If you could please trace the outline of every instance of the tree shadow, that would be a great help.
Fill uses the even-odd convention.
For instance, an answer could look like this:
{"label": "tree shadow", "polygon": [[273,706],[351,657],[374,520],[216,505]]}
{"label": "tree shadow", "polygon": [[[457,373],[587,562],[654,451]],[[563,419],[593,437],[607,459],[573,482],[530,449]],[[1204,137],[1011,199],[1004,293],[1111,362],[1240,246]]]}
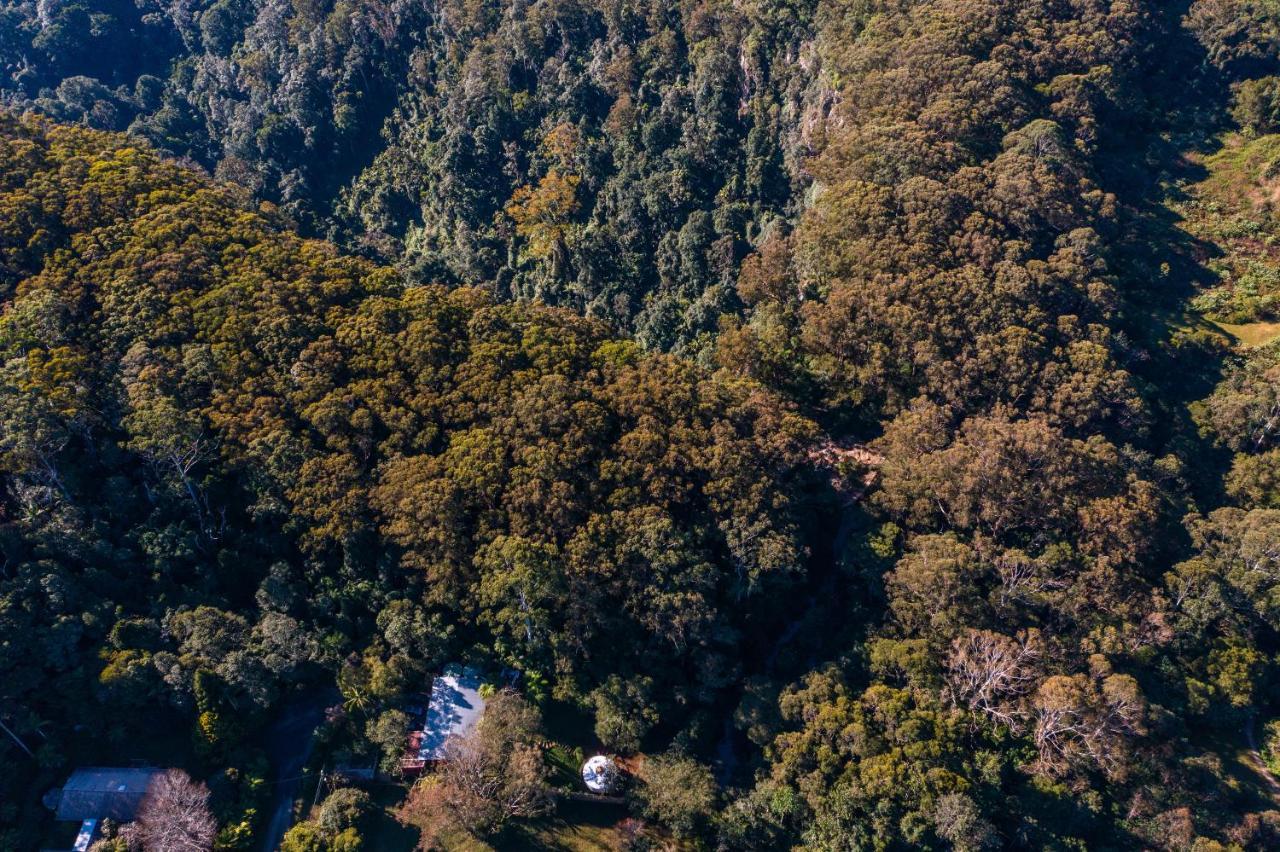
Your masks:
{"label": "tree shadow", "polygon": [[[1230,455],[1203,434],[1192,416],[1192,403],[1207,397],[1221,380],[1224,359],[1232,343],[1228,334],[1188,309],[1193,296],[1219,282],[1207,263],[1222,254],[1217,245],[1190,234],[1176,206],[1191,200],[1186,189],[1210,175],[1201,159],[1221,148],[1221,137],[1229,122],[1224,106],[1230,97],[1226,80],[1208,63],[1205,48],[1180,24],[1190,4],[1184,0],[1166,11],[1164,38],[1151,54],[1152,67],[1141,77],[1142,97],[1150,106],[1140,118],[1131,115],[1104,136],[1100,175],[1104,186],[1125,200],[1113,255],[1118,280],[1122,282],[1119,329],[1128,340],[1126,368],[1147,388],[1152,414],[1143,444],[1158,454],[1173,453],[1186,462],[1182,475],[1192,506],[1214,506],[1224,501],[1221,471],[1229,466]],[[1188,546],[1179,526],[1164,540],[1163,558],[1173,559]]]}

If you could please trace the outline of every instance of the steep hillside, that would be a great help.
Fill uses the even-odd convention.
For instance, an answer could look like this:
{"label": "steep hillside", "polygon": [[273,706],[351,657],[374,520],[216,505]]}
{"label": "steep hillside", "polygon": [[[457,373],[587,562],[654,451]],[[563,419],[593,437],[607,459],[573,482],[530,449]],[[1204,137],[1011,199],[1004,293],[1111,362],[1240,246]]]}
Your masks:
{"label": "steep hillside", "polygon": [[4,309],[0,317],[0,448],[5,488],[0,503],[0,707],[8,724],[42,749],[38,769],[9,740],[1,754],[7,843],[25,849],[39,820],[36,800],[72,756],[77,762],[111,760],[113,747],[155,731],[193,737],[207,765],[225,774],[250,761],[244,742],[283,689],[318,666],[341,675],[375,714],[441,663],[475,644],[493,663],[518,667],[532,690],[580,699],[609,679],[643,677],[667,724],[714,700],[739,669],[745,627],[777,618],[805,561],[799,470],[812,428],[748,382],[710,378],[693,367],[608,338],[597,325],[551,309],[500,305],[476,291],[405,287],[391,271],[292,235],[239,192],[159,159],[116,136],[5,116],[0,119],[0,224]]}
{"label": "steep hillside", "polygon": [[[553,793],[580,792],[582,758],[607,751],[630,776],[624,811],[599,811],[600,830],[619,844],[732,849],[1255,849],[1280,847],[1280,809],[1267,771],[1280,772],[1280,219],[1280,4],[1275,0],[817,0],[809,2],[234,0],[136,5],[69,0],[4,6],[0,36],[6,98],[0,180],[0,450],[5,476],[0,511],[0,717],[15,733],[1,744],[4,844],[31,845],[42,822],[33,793],[76,761],[120,759],[139,730],[165,731],[171,761],[212,784],[222,849],[261,842],[252,795],[263,725],[339,688],[317,740],[319,763],[375,760],[394,771],[418,690],[444,662],[463,661],[522,692],[497,698],[497,720],[424,782],[386,794],[421,845],[557,846],[577,804],[548,817]],[[362,829],[317,810],[286,849],[350,850]]]}

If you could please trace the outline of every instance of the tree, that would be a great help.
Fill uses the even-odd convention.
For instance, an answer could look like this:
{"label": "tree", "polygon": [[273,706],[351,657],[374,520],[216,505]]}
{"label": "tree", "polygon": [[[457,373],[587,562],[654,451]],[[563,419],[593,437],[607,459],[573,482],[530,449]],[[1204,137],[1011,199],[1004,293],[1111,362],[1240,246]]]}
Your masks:
{"label": "tree", "polygon": [[1020,728],[1024,713],[1019,700],[1034,688],[1037,676],[1036,665],[1042,654],[1038,630],[1026,633],[1016,640],[990,631],[970,629],[953,641],[945,665],[947,681],[955,700],[983,713],[997,722],[1013,728]]}
{"label": "tree", "polygon": [[1252,69],[1266,67],[1275,60],[1280,50],[1276,45],[1280,35],[1280,15],[1267,0],[1199,0],[1191,5],[1186,24],[1206,48],[1210,62],[1236,75],[1247,76]]}
{"label": "tree", "polygon": [[1280,434],[1280,346],[1273,345],[1257,353],[1229,372],[1205,403],[1201,419],[1227,447],[1235,451],[1256,454],[1271,449]]}
{"label": "tree", "polygon": [[1270,630],[1280,626],[1280,526],[1280,510],[1223,507],[1205,517],[1191,516],[1186,523],[1196,548],[1196,559],[1178,566],[1166,582],[1176,581],[1174,602],[1176,611],[1201,621],[1200,629],[1214,627],[1229,634],[1246,635],[1264,625]]}
{"label": "tree", "polygon": [[968,713],[944,706],[933,690],[910,687],[898,688],[874,682],[861,692],[851,689],[836,665],[809,674],[783,694],[780,705],[786,727],[770,745],[772,780],[794,791],[805,807],[803,841],[818,848],[854,848],[874,845],[877,838],[893,836],[915,845],[927,843],[936,818],[936,804],[942,796],[984,786],[983,778],[969,775],[973,756],[987,745]]}
{"label": "tree", "polygon": [[943,642],[947,641],[961,625],[978,621],[984,607],[979,585],[982,567],[972,549],[952,534],[914,537],[908,545],[908,550],[886,579],[885,585],[895,617],[912,634]]}
{"label": "tree", "polygon": [[1086,441],[1070,438],[1041,417],[1013,418],[1008,410],[964,421],[955,433],[945,427],[945,414],[932,405],[922,404],[895,420],[880,443],[888,458],[883,466],[883,489],[877,498],[884,507],[915,524],[941,524],[948,528],[981,533],[1006,546],[1019,546],[1033,538],[1070,537],[1086,554],[1131,562],[1139,558],[1150,544],[1141,531],[1159,518],[1153,486],[1127,473],[1118,448],[1097,435]]}
{"label": "tree", "polygon": [[641,741],[650,728],[659,720],[659,713],[653,705],[653,679],[643,676],[624,680],[616,675],[610,675],[603,685],[593,692],[591,697],[595,707],[595,734],[606,747],[625,752],[639,751]]}
{"label": "tree", "polygon": [[218,531],[212,524],[205,494],[200,489],[195,477],[196,468],[211,458],[215,449],[198,413],[160,388],[162,368],[149,361],[145,345],[132,348],[128,356],[126,387],[130,412],[122,421],[131,436],[127,444],[128,448],[138,453],[162,475],[177,481],[188,499],[202,532],[213,537]]}
{"label": "tree", "polygon": [[1042,682],[1031,699],[1034,723],[1034,741],[1039,752],[1039,770],[1060,777],[1076,770],[1097,769],[1116,779],[1123,778],[1129,771],[1127,755],[1131,738],[1145,730],[1146,703],[1135,680],[1131,676],[1114,674],[1099,678],[1078,674],[1053,676]]}
{"label": "tree", "polygon": [[304,821],[293,825],[281,840],[280,852],[359,852],[364,846],[363,837],[353,825],[339,830],[330,830],[316,822]]}
{"label": "tree", "polygon": [[410,719],[404,712],[396,709],[390,709],[379,714],[368,722],[365,729],[365,735],[368,740],[379,748],[380,764],[385,771],[391,771],[397,767],[406,747],[407,735],[410,728]]}
{"label": "tree", "polygon": [[517,233],[528,241],[528,254],[536,259],[551,259],[556,275],[561,270],[567,250],[565,242],[569,232],[570,218],[578,207],[575,196],[580,179],[577,175],[561,173],[553,169],[543,176],[536,186],[521,187],[514,194],[506,209],[507,214],[514,220]]}
{"label": "tree", "polygon": [[324,833],[316,823],[308,821],[304,821],[293,825],[281,840],[280,852],[327,852],[328,846]]}
{"label": "tree", "polygon": [[695,836],[705,828],[715,811],[719,790],[709,769],[692,758],[674,752],[649,758],[645,761],[641,775],[642,783],[635,793],[646,816],[655,819],[683,838]]}
{"label": "tree", "polygon": [[209,790],[204,784],[193,781],[184,771],[170,768],[154,777],[140,805],[135,822],[126,827],[123,833],[132,841],[139,843],[145,852],[207,852],[212,849],[217,829],[217,824],[209,808]]}
{"label": "tree", "polygon": [[438,775],[444,802],[454,819],[468,831],[479,836],[492,835],[512,819],[533,817],[546,812],[550,806],[549,789],[546,782],[547,772],[539,744],[541,720],[537,711],[514,692],[505,689],[488,700],[483,718],[473,731],[447,741]]}
{"label": "tree", "polygon": [[949,793],[939,799],[934,817],[936,831],[940,837],[949,842],[957,852],[978,852],[978,850],[999,848],[999,836],[989,821],[984,817],[975,802],[963,793]]}
{"label": "tree", "polygon": [[373,807],[372,801],[367,793],[359,789],[347,787],[334,790],[327,796],[321,806],[317,822],[324,831],[332,835],[336,835],[349,828],[358,828],[363,820],[371,811]]}
{"label": "tree", "polygon": [[1265,135],[1280,130],[1280,77],[1273,76],[1254,80],[1248,80],[1242,83],[1236,92],[1232,112],[1232,116],[1244,132],[1250,135]]}
{"label": "tree", "polygon": [[479,602],[486,608],[481,617],[513,651],[513,662],[523,670],[538,670],[550,667],[553,662],[549,644],[553,637],[551,612],[564,606],[564,573],[552,546],[507,536],[499,536],[476,555],[475,563],[482,576],[477,588]]}

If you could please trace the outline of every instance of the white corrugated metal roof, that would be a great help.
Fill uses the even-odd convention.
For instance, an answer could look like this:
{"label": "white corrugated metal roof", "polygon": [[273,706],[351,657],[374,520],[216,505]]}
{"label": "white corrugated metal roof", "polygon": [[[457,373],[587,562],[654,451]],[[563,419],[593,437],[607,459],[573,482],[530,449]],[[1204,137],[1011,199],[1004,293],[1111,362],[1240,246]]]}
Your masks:
{"label": "white corrugated metal roof", "polygon": [[449,737],[465,735],[475,728],[484,712],[485,703],[479,692],[481,680],[477,671],[459,666],[447,666],[444,673],[434,679],[419,751],[419,758],[425,761],[434,761],[444,758],[444,746]]}

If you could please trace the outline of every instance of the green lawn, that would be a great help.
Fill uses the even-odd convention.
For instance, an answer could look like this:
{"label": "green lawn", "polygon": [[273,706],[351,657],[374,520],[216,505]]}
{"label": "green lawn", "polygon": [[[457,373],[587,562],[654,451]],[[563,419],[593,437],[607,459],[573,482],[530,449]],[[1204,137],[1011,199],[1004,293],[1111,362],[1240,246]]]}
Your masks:
{"label": "green lawn", "polygon": [[1276,162],[1280,159],[1280,135],[1268,135],[1250,139],[1238,134],[1230,134],[1224,138],[1222,148],[1203,160],[1209,174],[1200,186],[1203,196],[1231,210],[1246,210],[1265,206],[1275,202],[1280,180],[1274,171]]}
{"label": "green lawn", "polygon": [[1198,282],[1203,288],[1192,304],[1203,314],[1221,322],[1221,326],[1244,346],[1255,346],[1275,338],[1280,331],[1280,326],[1268,321],[1276,316],[1280,300],[1280,222],[1276,212],[1280,197],[1280,134],[1251,139],[1235,134],[1226,135],[1218,152],[1198,160],[1207,173],[1202,180],[1185,188],[1185,199],[1173,205],[1188,233],[1216,249],[1207,251],[1202,260],[1212,279]]}
{"label": "green lawn", "polygon": [[629,815],[624,806],[568,801],[561,801],[553,815],[513,828],[492,844],[497,852],[513,852],[517,850],[532,849],[562,852],[605,852],[619,848],[622,840],[618,825]]}

